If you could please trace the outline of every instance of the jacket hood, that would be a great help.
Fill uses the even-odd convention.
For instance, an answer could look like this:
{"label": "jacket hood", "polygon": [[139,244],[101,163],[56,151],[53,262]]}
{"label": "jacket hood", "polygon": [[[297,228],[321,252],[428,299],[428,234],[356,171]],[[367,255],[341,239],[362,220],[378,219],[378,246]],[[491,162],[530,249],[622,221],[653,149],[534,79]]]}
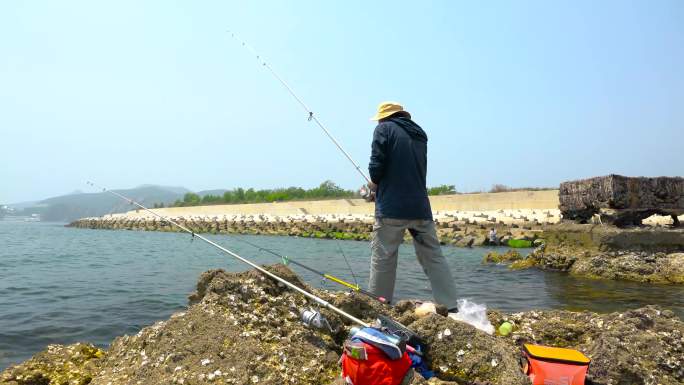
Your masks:
{"label": "jacket hood", "polygon": [[387,120],[390,121],[398,125],[403,128],[406,132],[412,139],[427,143],[428,139],[426,134],[421,127],[414,122],[410,118],[404,117],[392,117]]}

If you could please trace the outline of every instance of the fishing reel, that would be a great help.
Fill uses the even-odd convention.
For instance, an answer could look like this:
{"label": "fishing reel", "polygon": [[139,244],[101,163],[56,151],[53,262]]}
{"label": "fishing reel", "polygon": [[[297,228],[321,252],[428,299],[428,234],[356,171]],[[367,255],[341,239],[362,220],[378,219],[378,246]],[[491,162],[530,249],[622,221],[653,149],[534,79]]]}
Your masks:
{"label": "fishing reel", "polygon": [[301,315],[301,319],[304,325],[309,328],[313,328],[321,330],[326,330],[332,333],[333,330],[328,321],[320,312],[312,308],[302,310]]}
{"label": "fishing reel", "polygon": [[374,202],[376,197],[376,192],[368,185],[364,185],[359,189],[359,193],[364,200],[368,202]]}
{"label": "fishing reel", "polygon": [[404,325],[384,315],[378,315],[374,325],[390,334],[395,336],[406,344],[415,348],[420,352],[425,351],[426,342],[416,333]]}

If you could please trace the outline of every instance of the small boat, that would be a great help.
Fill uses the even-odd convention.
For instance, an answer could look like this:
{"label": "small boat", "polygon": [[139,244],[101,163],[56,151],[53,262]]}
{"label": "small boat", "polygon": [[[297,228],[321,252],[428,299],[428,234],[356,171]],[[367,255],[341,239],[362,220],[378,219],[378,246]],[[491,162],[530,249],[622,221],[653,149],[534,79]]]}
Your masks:
{"label": "small boat", "polygon": [[31,216],[29,217],[25,217],[24,220],[26,222],[37,222],[41,220],[40,215],[41,214],[31,214]]}

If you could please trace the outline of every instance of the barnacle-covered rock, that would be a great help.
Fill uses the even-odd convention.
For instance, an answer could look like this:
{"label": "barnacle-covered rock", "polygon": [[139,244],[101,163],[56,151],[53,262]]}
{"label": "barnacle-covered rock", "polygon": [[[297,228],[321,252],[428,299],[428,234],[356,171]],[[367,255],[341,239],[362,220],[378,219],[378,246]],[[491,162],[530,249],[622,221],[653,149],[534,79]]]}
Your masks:
{"label": "barnacle-covered rock", "polygon": [[504,253],[499,253],[495,251],[490,251],[492,252],[487,253],[483,259],[483,263],[507,263],[517,261],[523,259],[522,255],[517,251],[513,250],[509,250]]}
{"label": "barnacle-covered rock", "polygon": [[450,318],[434,314],[423,318],[410,325],[412,329],[424,337],[429,347],[428,358],[440,379],[462,383],[471,383],[476,380],[480,382],[495,385],[507,385],[528,384],[529,382],[520,369],[517,352],[504,342],[469,325],[454,320]]}
{"label": "barnacle-covered rock", "polygon": [[36,355],[24,363],[9,368],[0,374],[0,384],[15,385],[84,385],[89,384],[96,373],[101,360],[105,355],[104,351],[92,345],[78,343],[69,346],[57,345],[49,345],[46,350]]}
{"label": "barnacle-covered rock", "polygon": [[684,284],[684,229],[620,229],[609,226],[562,224],[545,228],[543,233],[544,243],[523,259],[513,262],[510,267],[516,269],[535,267],[547,270],[558,270],[584,277],[617,280],[626,280],[647,283],[670,284]]}
{"label": "barnacle-covered rock", "polygon": [[523,343],[531,343],[578,349],[592,359],[588,373],[588,379],[598,384],[624,384],[671,385],[684,383],[684,323],[669,310],[664,310],[651,306],[621,313],[599,314],[588,312],[575,312],[559,310],[531,311],[506,315],[499,313],[489,313],[493,323],[497,325],[506,320],[514,325],[512,334],[497,337],[516,348]]}
{"label": "barnacle-covered rock", "polygon": [[[116,338],[106,353],[89,345],[51,346],[24,363],[0,372],[0,384],[39,385],[203,384],[342,384],[338,362],[351,323],[327,309],[320,309],[331,325],[329,330],[308,329],[300,320],[300,310],[314,306],[304,296],[253,270],[241,273],[212,270],[202,274],[187,309],[141,330],[138,334]],[[512,332],[504,336],[486,334],[469,325],[446,317],[446,309],[437,306],[437,313],[420,318],[415,315],[416,301],[403,301],[390,308],[361,295],[312,289],[298,279],[294,273],[284,266],[266,266],[268,270],[320,296],[325,300],[368,322],[383,313],[415,330],[429,345],[425,359],[438,377],[428,380],[416,375],[412,384],[529,384],[519,367],[520,343],[526,342],[579,349],[592,359],[588,377],[597,384],[623,384],[628,383],[672,385],[684,383],[684,324],[669,310],[647,307],[621,313],[603,314],[557,310],[532,311],[511,314],[495,311],[488,311],[488,318],[496,327],[506,320],[513,325]]]}

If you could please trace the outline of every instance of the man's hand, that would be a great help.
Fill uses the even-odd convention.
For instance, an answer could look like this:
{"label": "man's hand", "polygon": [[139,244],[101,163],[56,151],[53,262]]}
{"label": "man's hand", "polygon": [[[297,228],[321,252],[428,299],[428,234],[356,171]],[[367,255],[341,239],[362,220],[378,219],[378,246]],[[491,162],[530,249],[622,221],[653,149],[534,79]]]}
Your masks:
{"label": "man's hand", "polygon": [[371,202],[375,201],[375,192],[377,189],[377,185],[371,182],[367,185],[363,185],[359,190],[359,193],[363,199],[367,201],[367,202]]}

